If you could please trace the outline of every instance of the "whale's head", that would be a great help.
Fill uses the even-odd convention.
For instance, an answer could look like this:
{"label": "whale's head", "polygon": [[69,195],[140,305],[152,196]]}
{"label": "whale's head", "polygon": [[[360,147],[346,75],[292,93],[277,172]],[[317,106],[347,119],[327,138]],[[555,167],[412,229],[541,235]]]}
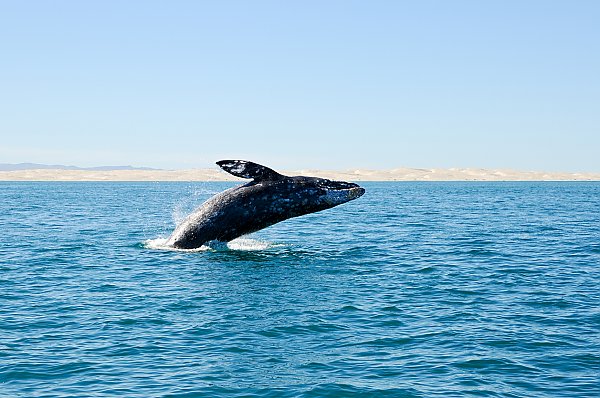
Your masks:
{"label": "whale's head", "polygon": [[323,179],[317,179],[315,183],[319,189],[321,194],[321,200],[330,205],[334,206],[351,201],[360,197],[365,193],[365,189],[361,187],[357,184],[348,182]]}
{"label": "whale's head", "polygon": [[310,213],[331,208],[358,198],[365,194],[365,189],[354,183],[313,177],[292,177],[288,178],[294,187],[293,191],[300,197],[303,205],[303,212]]}

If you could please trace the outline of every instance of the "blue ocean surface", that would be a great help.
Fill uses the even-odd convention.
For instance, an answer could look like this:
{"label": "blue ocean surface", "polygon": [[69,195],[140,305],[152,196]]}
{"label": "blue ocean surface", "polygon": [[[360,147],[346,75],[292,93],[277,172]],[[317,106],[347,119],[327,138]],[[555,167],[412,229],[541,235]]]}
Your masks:
{"label": "blue ocean surface", "polygon": [[235,183],[1,182],[0,191],[0,397],[320,397],[600,397],[600,183],[425,182],[363,183],[367,194],[356,200],[323,212],[289,220],[227,244],[195,251],[169,251],[161,245],[179,220],[212,195]]}

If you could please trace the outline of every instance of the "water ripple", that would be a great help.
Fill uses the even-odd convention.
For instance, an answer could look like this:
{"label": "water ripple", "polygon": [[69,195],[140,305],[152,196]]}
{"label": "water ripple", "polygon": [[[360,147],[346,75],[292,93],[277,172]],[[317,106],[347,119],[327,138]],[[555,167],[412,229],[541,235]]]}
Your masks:
{"label": "water ripple", "polygon": [[0,314],[0,397],[34,396],[297,397],[367,396],[380,397],[591,397],[600,395],[600,278],[600,183],[366,183],[367,193],[361,199],[328,211],[293,219],[230,243],[185,252],[164,247],[165,238],[180,218],[208,196],[232,185],[227,183],[0,183]]}

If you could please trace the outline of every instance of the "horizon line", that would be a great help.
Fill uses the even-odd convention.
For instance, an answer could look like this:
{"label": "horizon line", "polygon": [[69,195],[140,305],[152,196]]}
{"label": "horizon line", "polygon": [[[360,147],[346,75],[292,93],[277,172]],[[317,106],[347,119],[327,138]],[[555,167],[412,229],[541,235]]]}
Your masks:
{"label": "horizon line", "polygon": [[[21,162],[17,163],[0,163],[0,172],[40,170],[85,171],[175,171],[198,170],[222,170],[217,166],[186,167],[166,168],[145,166],[123,165],[112,165],[80,166],[68,164],[53,164],[29,162]],[[288,171],[325,171],[338,172],[361,171],[379,171],[384,172],[404,169],[409,170],[428,172],[445,170],[450,171],[470,170],[493,171],[504,171],[524,173],[568,174],[598,174],[600,171],[568,171],[564,170],[552,171],[540,169],[524,169],[509,167],[489,167],[471,166],[465,167],[461,166],[443,167],[413,167],[404,165],[395,167],[383,168],[354,167],[338,168],[302,167],[304,168],[278,168],[279,170]]]}

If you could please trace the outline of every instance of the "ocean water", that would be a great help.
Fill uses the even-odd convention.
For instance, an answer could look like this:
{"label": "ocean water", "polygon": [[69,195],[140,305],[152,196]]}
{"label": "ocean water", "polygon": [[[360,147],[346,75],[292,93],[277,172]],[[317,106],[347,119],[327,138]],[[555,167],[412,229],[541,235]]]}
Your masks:
{"label": "ocean water", "polygon": [[344,397],[600,397],[600,183],[364,183],[367,192],[362,198],[327,211],[287,221],[225,245],[190,252],[166,250],[160,245],[181,218],[210,196],[235,184],[227,183],[81,183],[2,182],[0,188],[0,397]]}

